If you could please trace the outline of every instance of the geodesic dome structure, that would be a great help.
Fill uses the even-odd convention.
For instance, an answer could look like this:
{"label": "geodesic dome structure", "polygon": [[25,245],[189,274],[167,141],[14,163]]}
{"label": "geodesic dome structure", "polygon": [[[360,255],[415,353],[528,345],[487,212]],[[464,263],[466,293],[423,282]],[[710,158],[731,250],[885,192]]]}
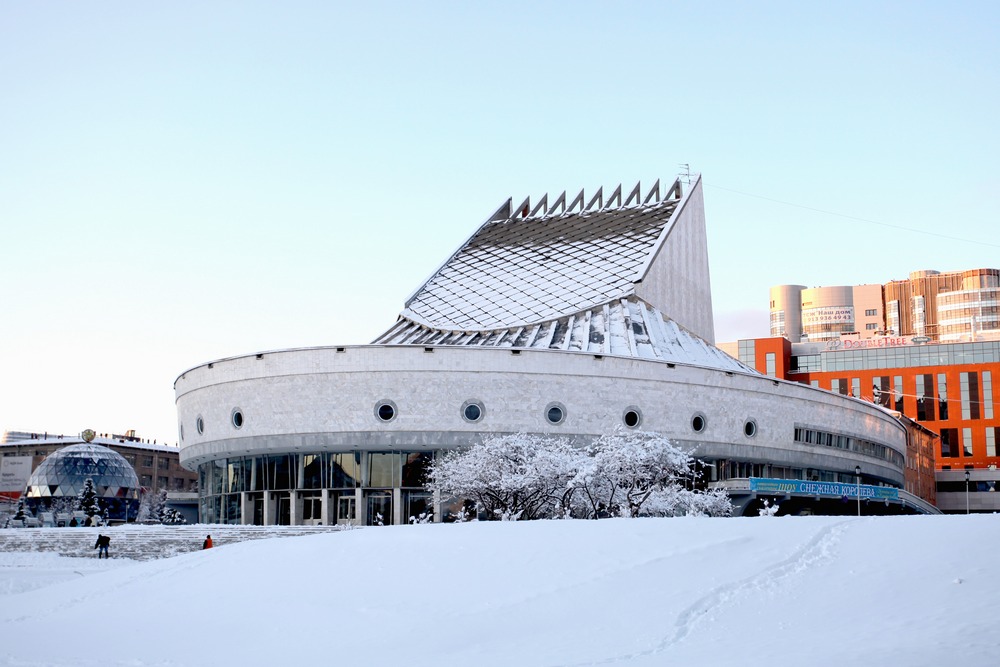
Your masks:
{"label": "geodesic dome structure", "polygon": [[133,468],[125,458],[109,448],[95,444],[79,444],[65,447],[51,454],[43,460],[31,475],[25,493],[27,503],[33,511],[50,506],[54,498],[76,498],[84,488],[87,479],[91,479],[101,507],[107,510],[110,519],[124,519],[136,515],[139,501],[140,490],[138,478]]}

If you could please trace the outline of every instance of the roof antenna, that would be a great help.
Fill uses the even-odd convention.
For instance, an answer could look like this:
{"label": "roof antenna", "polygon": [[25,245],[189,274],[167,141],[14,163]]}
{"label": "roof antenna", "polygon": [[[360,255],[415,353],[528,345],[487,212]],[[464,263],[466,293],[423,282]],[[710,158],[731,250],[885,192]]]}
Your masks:
{"label": "roof antenna", "polygon": [[691,181],[690,165],[687,163],[682,163],[677,165],[685,170],[679,174],[679,178],[683,179],[686,185],[690,185]]}

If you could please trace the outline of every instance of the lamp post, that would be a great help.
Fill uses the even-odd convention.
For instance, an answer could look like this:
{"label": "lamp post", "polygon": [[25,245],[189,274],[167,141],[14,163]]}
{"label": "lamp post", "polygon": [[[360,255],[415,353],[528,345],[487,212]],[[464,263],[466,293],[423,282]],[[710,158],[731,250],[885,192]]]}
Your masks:
{"label": "lamp post", "polygon": [[861,470],[860,466],[856,466],[855,470],[856,480],[857,511],[857,514],[860,518],[861,514],[860,482]]}
{"label": "lamp post", "polygon": [[966,496],[966,514],[970,514],[969,491],[970,473],[967,469],[965,472]]}

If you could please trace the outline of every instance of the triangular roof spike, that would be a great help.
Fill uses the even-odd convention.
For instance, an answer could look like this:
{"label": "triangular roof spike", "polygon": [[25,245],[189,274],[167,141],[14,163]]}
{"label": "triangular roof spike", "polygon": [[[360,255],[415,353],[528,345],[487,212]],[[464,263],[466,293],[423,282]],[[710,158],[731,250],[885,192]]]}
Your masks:
{"label": "triangular roof spike", "polygon": [[566,191],[564,190],[549,209],[547,213],[550,215],[554,213],[557,208],[561,207],[561,212],[565,213],[566,209]]}
{"label": "triangular roof spike", "polygon": [[643,206],[647,204],[652,200],[656,202],[660,202],[660,179],[657,179],[643,202]]}
{"label": "triangular roof spike", "polygon": [[492,222],[496,221],[507,220],[512,217],[512,210],[511,206],[512,202],[512,198],[508,198],[505,203],[500,206],[488,220],[487,222]]}
{"label": "triangular roof spike", "polygon": [[630,193],[625,201],[624,206],[627,206],[634,200],[638,206],[640,197],[640,183],[637,182],[636,186],[634,188]]}
{"label": "triangular roof spike", "polygon": [[584,191],[582,188],[580,192],[568,207],[568,211],[572,212],[575,208],[579,205],[581,213],[584,209]]}
{"label": "triangular roof spike", "polygon": [[679,177],[674,183],[670,190],[665,197],[668,199],[672,198],[680,200],[683,196],[683,191],[681,181]]}
{"label": "triangular roof spike", "polygon": [[622,204],[622,187],[620,183],[608,199],[607,204],[602,208],[610,208],[614,202],[617,202],[617,207],[621,208]]}
{"label": "triangular roof spike", "polygon": [[586,204],[585,210],[592,210],[596,201],[598,209],[599,210],[603,208],[603,186],[600,186],[597,191],[593,197],[587,205]]}
{"label": "triangular roof spike", "polygon": [[548,197],[547,192],[541,199],[531,212],[529,217],[535,217],[536,213],[540,210],[544,213],[547,207]]}
{"label": "triangular roof spike", "polygon": [[529,195],[514,211],[511,217],[516,216],[527,217],[529,211],[530,203],[530,197]]}

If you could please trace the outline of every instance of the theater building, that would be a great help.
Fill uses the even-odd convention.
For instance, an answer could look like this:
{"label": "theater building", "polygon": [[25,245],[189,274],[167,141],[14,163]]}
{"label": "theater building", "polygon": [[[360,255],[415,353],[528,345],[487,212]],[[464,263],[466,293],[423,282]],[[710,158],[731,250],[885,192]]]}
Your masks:
{"label": "theater building", "polygon": [[739,513],[756,514],[762,496],[779,500],[785,513],[854,513],[846,498],[866,498],[871,513],[935,512],[933,505],[906,489],[907,426],[888,409],[861,399],[760,373],[715,347],[702,184],[697,176],[692,182],[615,191],[504,201],[411,297],[395,321],[371,344],[266,351],[203,363],[183,372],[175,381],[181,464],[199,473],[200,521],[251,524],[397,524],[430,510],[438,521],[449,519],[451,499],[433,497],[423,486],[425,466],[442,452],[476,443],[491,435],[521,432],[558,437],[582,447],[618,427],[662,432],[704,463],[704,483],[728,489]]}

